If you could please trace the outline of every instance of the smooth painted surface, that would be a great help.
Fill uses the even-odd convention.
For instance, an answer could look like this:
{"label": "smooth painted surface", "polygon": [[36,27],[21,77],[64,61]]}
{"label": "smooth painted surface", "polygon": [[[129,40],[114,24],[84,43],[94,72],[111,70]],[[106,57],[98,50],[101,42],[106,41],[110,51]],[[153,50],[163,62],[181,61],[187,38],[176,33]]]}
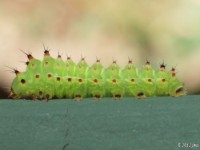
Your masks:
{"label": "smooth painted surface", "polygon": [[195,149],[200,149],[200,96],[186,96],[176,98],[170,97],[150,98],[141,100],[133,98],[124,98],[120,101],[116,101],[111,98],[105,98],[101,101],[97,101],[89,99],[85,99],[80,102],[69,100],[52,100],[48,102],[43,101],[13,100],[0,100],[0,150],[48,150],[106,150],[131,150],[135,149],[140,150],[155,150],[184,149],[187,143]]}

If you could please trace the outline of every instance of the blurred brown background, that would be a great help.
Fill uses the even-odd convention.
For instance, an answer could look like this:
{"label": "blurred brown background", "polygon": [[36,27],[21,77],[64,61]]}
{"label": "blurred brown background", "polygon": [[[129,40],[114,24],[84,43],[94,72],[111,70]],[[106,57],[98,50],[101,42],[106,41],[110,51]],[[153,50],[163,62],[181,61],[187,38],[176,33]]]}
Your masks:
{"label": "blurred brown background", "polygon": [[8,92],[13,79],[15,75],[8,72],[6,66],[12,66],[24,72],[25,66],[21,61],[27,61],[26,57],[18,49],[22,49],[27,52],[31,52],[37,58],[42,59],[43,51],[42,42],[51,49],[51,53],[55,58],[59,51],[66,60],[66,54],[70,55],[76,62],[80,59],[81,55],[85,56],[89,64],[93,63],[97,56],[101,59],[103,64],[107,66],[111,63],[113,58],[117,60],[122,68],[127,62],[128,56],[133,59],[136,66],[141,67],[147,57],[154,65],[157,69],[164,59],[168,69],[177,65],[178,76],[185,84],[190,94],[200,93],[200,71],[199,67],[200,63],[200,0],[156,0],[152,1],[142,0],[94,0],[96,1],[83,0],[0,0],[0,86],[1,93],[0,97],[5,97],[2,91]]}

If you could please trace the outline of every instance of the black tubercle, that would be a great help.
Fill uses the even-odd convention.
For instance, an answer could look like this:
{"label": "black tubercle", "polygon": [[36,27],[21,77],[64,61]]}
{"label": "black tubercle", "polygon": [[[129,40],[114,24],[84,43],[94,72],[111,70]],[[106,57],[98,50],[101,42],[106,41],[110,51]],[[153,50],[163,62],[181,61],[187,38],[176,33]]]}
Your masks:
{"label": "black tubercle", "polygon": [[163,64],[162,65],[161,63],[160,68],[164,68],[164,70],[166,66]]}
{"label": "black tubercle", "polygon": [[118,62],[115,60],[113,60],[113,64],[116,64]]}
{"label": "black tubercle", "polygon": [[28,66],[29,65],[29,61],[25,62],[26,65]]}
{"label": "black tubercle", "polygon": [[164,59],[162,64],[160,64],[160,69],[165,69],[166,68],[166,64],[164,63]]}
{"label": "black tubercle", "polygon": [[33,59],[33,57],[31,53],[28,53],[24,51],[21,49],[19,50],[26,55],[29,60]]}
{"label": "black tubercle", "polygon": [[172,67],[171,71],[174,72],[176,71],[175,67]]}
{"label": "black tubercle", "polygon": [[57,58],[60,59],[62,58],[62,54],[61,56],[60,52],[58,52]]}
{"label": "black tubercle", "polygon": [[21,79],[21,83],[24,84],[26,83],[26,80],[25,79]]}
{"label": "black tubercle", "polygon": [[96,94],[95,93],[94,98],[99,99],[102,97],[98,94]]}
{"label": "black tubercle", "polygon": [[131,60],[128,56],[128,64],[132,64],[133,63],[132,58]]}
{"label": "black tubercle", "polygon": [[49,50],[44,50],[44,54],[49,54]]}
{"label": "black tubercle", "polygon": [[130,60],[129,59],[128,64],[132,64],[132,60]]}
{"label": "black tubercle", "polygon": [[140,92],[136,95],[139,97],[145,96],[144,95],[144,93],[142,92]]}
{"label": "black tubercle", "polygon": [[150,61],[147,60],[146,63],[146,65],[150,65]]}
{"label": "black tubercle", "polygon": [[120,94],[115,94],[115,98],[121,99],[120,98],[123,96]]}
{"label": "black tubercle", "polygon": [[96,62],[99,63],[100,63],[100,59],[97,59]]}
{"label": "black tubercle", "polygon": [[73,97],[77,98],[81,98],[83,97],[79,94],[77,94]]}

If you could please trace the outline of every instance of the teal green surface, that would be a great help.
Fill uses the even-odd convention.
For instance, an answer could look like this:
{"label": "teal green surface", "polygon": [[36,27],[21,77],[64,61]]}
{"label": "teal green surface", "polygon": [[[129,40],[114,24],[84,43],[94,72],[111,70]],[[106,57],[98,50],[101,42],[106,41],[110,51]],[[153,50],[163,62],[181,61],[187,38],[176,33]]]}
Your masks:
{"label": "teal green surface", "polygon": [[[149,98],[145,99],[125,98],[119,101],[114,100],[111,98],[104,98],[103,100],[99,101],[88,99],[78,102],[70,100],[52,100],[48,102],[44,101],[6,100],[0,100],[0,150],[86,150],[166,150],[187,149],[178,147],[178,143],[200,144],[200,96],[185,96],[175,98],[171,97]],[[200,149],[199,147],[192,149]]]}

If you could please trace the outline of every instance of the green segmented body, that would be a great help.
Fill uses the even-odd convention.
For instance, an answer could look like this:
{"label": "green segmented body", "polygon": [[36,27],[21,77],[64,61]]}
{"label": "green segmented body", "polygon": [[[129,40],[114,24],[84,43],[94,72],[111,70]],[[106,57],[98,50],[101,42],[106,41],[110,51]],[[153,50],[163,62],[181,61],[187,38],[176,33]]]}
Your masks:
{"label": "green segmented body", "polygon": [[146,63],[140,70],[136,68],[130,59],[129,60],[127,65],[122,70],[119,66],[115,60],[109,67],[105,68],[98,59],[92,66],[88,65],[83,57],[76,65],[70,57],[64,62],[59,54],[55,60],[52,56],[51,58],[49,51],[45,49],[44,54],[44,59],[41,61],[35,58],[31,55],[27,54],[29,61],[25,64],[27,64],[26,71],[21,73],[15,69],[16,76],[13,81],[10,94],[12,98],[24,98],[41,99],[64,98],[74,98],[78,100],[87,97],[92,97],[96,99],[100,99],[104,97],[114,97],[115,99],[119,99],[122,97],[135,97],[142,98],[146,97],[165,96],[178,96],[185,95],[186,91],[182,82],[178,80],[176,76],[176,72],[174,68],[169,72],[165,70],[165,64],[160,65],[160,70],[154,70],[151,66],[150,62],[147,61]]}

